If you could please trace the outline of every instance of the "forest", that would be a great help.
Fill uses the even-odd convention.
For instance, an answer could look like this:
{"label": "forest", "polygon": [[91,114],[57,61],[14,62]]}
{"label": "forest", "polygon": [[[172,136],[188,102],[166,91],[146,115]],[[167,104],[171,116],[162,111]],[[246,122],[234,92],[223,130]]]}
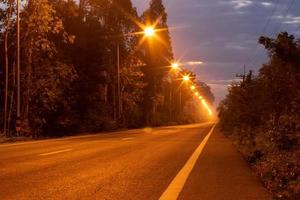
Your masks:
{"label": "forest", "polygon": [[286,32],[278,33],[278,38],[260,37],[259,42],[267,50],[269,57],[269,61],[261,67],[257,76],[251,71],[245,76],[241,82],[235,82],[229,87],[227,98],[220,103],[219,110],[220,126],[235,143],[267,187],[274,195],[276,199],[298,199],[300,195],[300,111],[300,40],[291,35]]}
{"label": "forest", "polygon": [[[176,61],[173,54],[166,10],[161,0],[152,0],[147,8],[140,16],[130,0],[22,0],[19,16],[19,30],[17,26],[17,9],[16,1],[10,0],[0,0],[0,122],[0,128],[7,137],[23,136],[36,138],[42,136],[52,137],[85,132],[91,132],[113,130],[121,128],[134,128],[146,126],[155,126],[199,122],[207,119],[200,105],[196,103],[188,85],[182,82],[182,73],[175,73],[170,70],[170,65]],[[203,97],[212,105],[214,97],[208,85],[198,79],[193,73],[182,66],[183,73],[188,75]],[[155,37],[150,39],[141,34],[143,26],[155,26]],[[18,30],[20,38],[20,47],[18,55],[18,44],[17,40]],[[16,131],[16,126],[20,126],[20,130]],[[18,94],[18,80],[20,85]],[[18,65],[18,56],[20,61]]]}

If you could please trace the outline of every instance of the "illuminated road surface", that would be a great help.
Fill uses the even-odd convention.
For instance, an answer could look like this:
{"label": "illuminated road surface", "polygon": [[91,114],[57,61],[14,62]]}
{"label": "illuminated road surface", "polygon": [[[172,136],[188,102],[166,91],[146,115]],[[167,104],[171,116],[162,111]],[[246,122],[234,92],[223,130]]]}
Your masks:
{"label": "illuminated road surface", "polygon": [[238,199],[245,200],[256,200],[272,199],[248,167],[237,151],[231,146],[230,142],[219,133],[217,128],[213,132],[213,123],[193,125],[134,130],[105,134],[32,142],[0,145],[0,200],[10,199],[73,199],[150,200],[160,199],[207,200],[213,199],[232,200]]}

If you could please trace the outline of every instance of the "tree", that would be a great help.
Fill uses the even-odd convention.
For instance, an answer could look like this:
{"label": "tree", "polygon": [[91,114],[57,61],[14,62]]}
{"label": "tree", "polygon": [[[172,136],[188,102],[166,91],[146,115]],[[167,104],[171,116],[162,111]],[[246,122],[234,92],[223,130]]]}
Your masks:
{"label": "tree", "polygon": [[146,46],[145,44],[146,54],[145,61],[147,65],[143,71],[145,75],[145,79],[146,85],[144,98],[145,112],[145,120],[147,124],[151,124],[157,111],[157,106],[159,105],[159,101],[161,101],[161,97],[168,95],[166,94],[161,94],[162,90],[162,84],[167,73],[166,66],[169,66],[171,61],[173,60],[173,56],[170,36],[169,34],[167,22],[167,14],[164,6],[161,0],[152,0],[148,9],[144,12],[142,17],[146,25],[155,26],[155,29],[159,30],[156,36],[153,40],[149,39]]}
{"label": "tree", "polygon": [[28,0],[26,5],[22,13],[21,23],[22,25],[21,29],[23,66],[22,70],[26,72],[26,77],[23,77],[22,81],[23,89],[23,99],[23,130],[26,131],[37,134],[44,130],[44,126],[50,119],[55,121],[55,119],[51,118],[62,107],[66,107],[67,101],[64,96],[70,85],[76,77],[76,73],[72,65],[65,62],[62,54],[58,54],[58,45],[62,43],[73,43],[73,37],[67,34],[64,29],[62,22],[56,15],[56,12],[51,4],[46,0]]}
{"label": "tree", "polygon": [[6,3],[7,7],[5,14],[3,13],[2,15],[5,15],[4,27],[4,49],[5,71],[5,85],[4,104],[4,127],[3,125],[4,133],[7,135],[9,135],[8,130],[8,107],[9,79],[9,51],[8,53],[9,34],[12,28],[12,24],[13,6],[13,2],[12,0],[8,0]]}
{"label": "tree", "polygon": [[232,138],[236,138],[239,147],[257,171],[268,188],[273,191],[275,196],[284,199],[294,199],[299,193],[297,189],[299,186],[295,172],[299,170],[299,148],[300,116],[299,112],[300,106],[300,40],[296,40],[295,37],[284,32],[278,34],[277,38],[261,37],[258,42],[263,45],[269,54],[269,61],[261,67],[257,77],[253,77],[251,72],[242,82],[233,84],[229,89],[229,93],[224,101],[219,105],[219,114],[221,126],[231,134]]}
{"label": "tree", "polygon": [[228,95],[220,106],[220,111],[219,115],[221,120],[221,124],[229,130],[234,128],[245,129],[263,128],[268,130],[268,137],[277,147],[288,148],[297,140],[296,133],[300,128],[298,125],[300,117],[298,112],[300,107],[299,97],[300,75],[300,50],[299,41],[295,40],[294,36],[284,32],[279,34],[276,39],[265,37],[259,38],[259,43],[265,46],[269,54],[269,59],[268,63],[264,64],[260,70],[257,78],[252,78],[252,73],[249,74],[244,81],[231,87]]}

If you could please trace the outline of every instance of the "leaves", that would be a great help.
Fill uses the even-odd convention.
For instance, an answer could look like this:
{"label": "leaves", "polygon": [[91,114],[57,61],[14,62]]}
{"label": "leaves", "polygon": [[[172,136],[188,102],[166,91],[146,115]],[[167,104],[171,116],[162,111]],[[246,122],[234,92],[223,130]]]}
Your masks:
{"label": "leaves", "polygon": [[229,93],[224,101],[219,105],[219,112],[220,122],[224,130],[232,132],[232,138],[238,141],[239,147],[247,157],[253,158],[254,153],[258,150],[264,155],[257,161],[251,163],[261,177],[266,186],[273,192],[275,197],[281,199],[294,199],[299,193],[299,180],[296,184],[299,174],[300,168],[299,163],[300,125],[300,115],[299,111],[300,105],[299,99],[300,89],[300,46],[299,40],[295,40],[294,36],[284,33],[279,33],[276,39],[264,37],[259,38],[259,43],[265,46],[268,51],[270,59],[267,63],[262,66],[257,77],[253,78],[251,73],[247,76],[245,80],[239,83],[233,83],[229,90]]}

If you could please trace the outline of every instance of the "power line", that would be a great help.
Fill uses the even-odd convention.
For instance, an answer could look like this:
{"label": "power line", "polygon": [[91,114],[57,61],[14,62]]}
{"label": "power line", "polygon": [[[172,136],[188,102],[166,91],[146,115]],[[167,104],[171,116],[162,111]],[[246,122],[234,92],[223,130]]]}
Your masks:
{"label": "power line", "polygon": [[[279,0],[278,0],[275,2],[275,6],[273,10],[272,11],[271,15],[269,15],[269,16],[261,32],[262,32],[262,35],[264,35],[274,15],[277,10],[279,4]],[[251,62],[250,66],[251,65],[254,65],[257,59],[256,57],[257,53],[257,49],[259,45],[257,41],[256,44],[256,45],[254,49],[254,53],[251,59],[249,59],[248,63],[250,63]],[[251,61],[252,59],[252,62]]]}
{"label": "power line", "polygon": [[[272,14],[266,23],[266,26],[264,27],[264,31],[266,30],[277,9],[279,4],[279,0],[277,0],[275,8],[272,13]],[[295,2],[295,0],[291,0],[287,6],[287,8],[282,16],[284,19],[287,16],[290,10]],[[259,44],[257,44],[254,51],[254,55],[252,60],[251,65],[255,65],[256,63],[258,58],[257,57],[257,48]],[[276,33],[280,30],[283,24],[281,23],[280,23],[278,28],[275,27],[273,31],[270,33],[271,37],[275,37]],[[264,35],[264,32],[263,33]]]}
{"label": "power line", "polygon": [[[289,5],[288,6],[286,10],[282,16],[283,18],[287,17],[288,14],[290,10],[295,2],[295,0],[291,0]],[[272,37],[275,37],[275,34],[279,31],[280,31],[281,28],[283,24],[282,21],[279,25],[279,26],[276,30],[276,27],[272,33]]]}

